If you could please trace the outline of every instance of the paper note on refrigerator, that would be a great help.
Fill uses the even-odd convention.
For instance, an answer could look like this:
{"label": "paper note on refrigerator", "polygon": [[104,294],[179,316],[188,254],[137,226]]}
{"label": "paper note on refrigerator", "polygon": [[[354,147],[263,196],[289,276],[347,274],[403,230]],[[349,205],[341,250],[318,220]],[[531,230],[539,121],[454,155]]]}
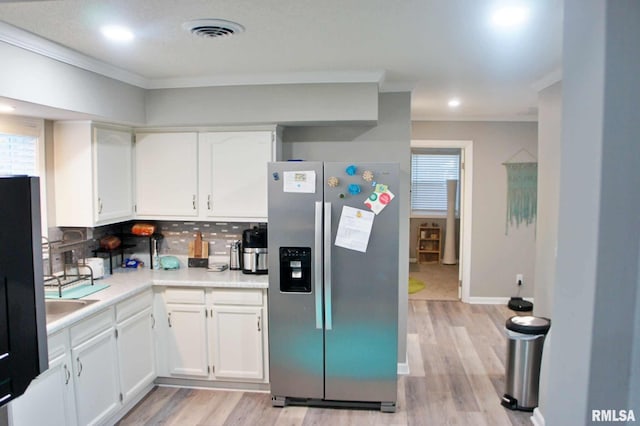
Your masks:
{"label": "paper note on refrigerator", "polygon": [[315,171],[287,171],[283,173],[284,177],[283,182],[283,191],[286,192],[311,193],[315,193],[316,183],[316,175]]}
{"label": "paper note on refrigerator", "polygon": [[336,246],[362,252],[366,252],[375,215],[371,212],[347,206],[343,206],[343,208],[338,226],[335,242]]}

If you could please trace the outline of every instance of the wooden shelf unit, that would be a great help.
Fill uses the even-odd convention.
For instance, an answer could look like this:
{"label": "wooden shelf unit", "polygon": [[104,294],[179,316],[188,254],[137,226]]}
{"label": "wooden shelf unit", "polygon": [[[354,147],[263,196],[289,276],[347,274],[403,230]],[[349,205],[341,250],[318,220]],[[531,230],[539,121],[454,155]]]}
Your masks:
{"label": "wooden shelf unit", "polygon": [[417,238],[416,253],[417,263],[440,262],[441,244],[441,228],[422,224],[419,228]]}

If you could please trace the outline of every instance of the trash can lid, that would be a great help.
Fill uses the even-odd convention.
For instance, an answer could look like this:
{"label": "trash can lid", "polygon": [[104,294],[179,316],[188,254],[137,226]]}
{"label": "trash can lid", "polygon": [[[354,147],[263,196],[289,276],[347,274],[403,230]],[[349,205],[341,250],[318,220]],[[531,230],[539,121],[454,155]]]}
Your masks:
{"label": "trash can lid", "polygon": [[549,318],[530,316],[513,316],[506,321],[505,327],[509,330],[525,334],[534,335],[547,334],[550,328],[551,322]]}

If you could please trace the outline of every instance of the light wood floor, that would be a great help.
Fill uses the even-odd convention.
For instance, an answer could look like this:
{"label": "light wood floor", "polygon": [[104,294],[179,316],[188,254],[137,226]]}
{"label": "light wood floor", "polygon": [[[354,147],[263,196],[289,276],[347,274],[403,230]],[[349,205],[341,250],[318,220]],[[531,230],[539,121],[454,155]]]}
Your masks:
{"label": "light wood floor", "polygon": [[296,407],[275,408],[271,406],[270,395],[265,393],[234,392],[156,387],[121,421],[119,425],[177,425],[181,426],[210,425],[458,425],[488,426],[509,425],[530,425],[530,413],[513,412],[500,406],[500,398],[504,390],[504,364],[506,353],[506,340],[502,332],[506,318],[515,314],[505,306],[491,305],[469,305],[454,301],[432,301],[410,300],[408,318],[408,353],[411,372],[409,376],[400,376],[398,386],[398,410],[393,415],[377,411]]}
{"label": "light wood floor", "polygon": [[409,295],[409,299],[414,300],[459,300],[458,295],[458,275],[459,265],[444,265],[440,263],[410,263],[409,268],[409,276],[419,280],[425,283],[425,288],[418,292]]}

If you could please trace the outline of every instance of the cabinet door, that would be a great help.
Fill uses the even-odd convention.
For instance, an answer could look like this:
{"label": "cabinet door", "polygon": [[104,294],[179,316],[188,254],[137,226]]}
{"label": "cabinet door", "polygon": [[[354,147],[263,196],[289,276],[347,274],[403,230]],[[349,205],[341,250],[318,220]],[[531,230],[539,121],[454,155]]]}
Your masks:
{"label": "cabinet door", "polygon": [[135,152],[136,204],[136,216],[151,217],[192,217],[198,215],[197,195],[198,163],[197,133],[158,133],[156,134],[140,134],[136,136]]}
{"label": "cabinet door", "polygon": [[85,425],[101,423],[118,409],[120,404],[116,344],[114,328],[110,328],[89,339],[73,348],[72,353],[75,392],[78,424]]}
{"label": "cabinet door", "polygon": [[203,151],[201,157],[201,180],[204,185],[201,190],[202,207],[206,212],[206,216],[227,219],[267,219],[267,163],[273,159],[273,154],[272,132],[218,132],[200,134],[200,144]]}
{"label": "cabinet door", "polygon": [[205,306],[199,305],[185,305],[167,304],[167,310],[169,331],[168,335],[169,371],[170,375],[197,377],[204,378],[208,377],[206,320]]}
{"label": "cabinet door", "polygon": [[137,395],[142,389],[153,381],[156,375],[155,370],[154,342],[152,329],[153,323],[152,311],[151,306],[118,324],[117,329],[118,362],[120,373],[120,386],[123,397],[123,403],[127,403],[132,397]]}
{"label": "cabinet door", "polygon": [[263,320],[261,307],[233,306],[214,305],[212,311],[211,351],[213,355],[214,373],[216,379],[262,379],[264,375],[263,344]]}
{"label": "cabinet door", "polygon": [[76,425],[73,386],[73,381],[71,377],[71,369],[70,358],[68,352],[49,362],[49,369],[34,379],[24,394],[10,403],[9,408],[10,417],[14,426],[27,425]]}
{"label": "cabinet door", "polygon": [[95,128],[94,133],[94,169],[96,190],[94,192],[94,218],[96,223],[111,221],[118,219],[128,219],[132,217],[133,210],[132,149],[132,136],[130,132],[109,129]]}

